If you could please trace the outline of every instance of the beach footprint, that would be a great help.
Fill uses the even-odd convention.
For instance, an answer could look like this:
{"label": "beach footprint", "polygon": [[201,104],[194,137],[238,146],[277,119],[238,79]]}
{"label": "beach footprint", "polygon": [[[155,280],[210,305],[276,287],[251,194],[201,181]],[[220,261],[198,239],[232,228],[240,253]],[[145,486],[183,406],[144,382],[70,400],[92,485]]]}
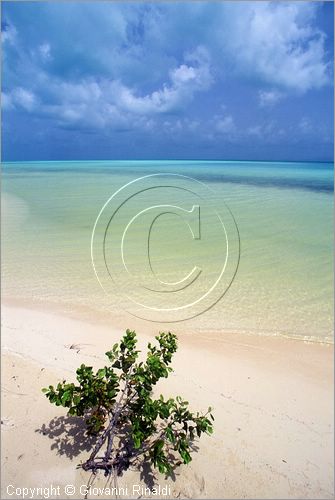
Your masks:
{"label": "beach footprint", "polygon": [[1,429],[4,430],[8,430],[16,426],[14,422],[11,418],[3,417],[1,420]]}
{"label": "beach footprint", "polygon": [[202,498],[206,496],[205,491],[206,490],[205,479],[203,475],[199,475],[195,472],[191,471],[187,471],[183,479],[183,485],[178,492],[177,498]]}

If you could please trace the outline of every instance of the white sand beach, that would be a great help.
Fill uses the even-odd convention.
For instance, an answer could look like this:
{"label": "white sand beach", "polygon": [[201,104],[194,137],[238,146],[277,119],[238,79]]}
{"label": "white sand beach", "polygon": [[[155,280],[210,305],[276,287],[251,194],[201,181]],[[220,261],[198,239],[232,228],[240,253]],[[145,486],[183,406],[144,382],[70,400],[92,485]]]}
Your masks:
{"label": "white sand beach", "polygon": [[[137,498],[149,496],[133,490],[134,485],[169,487],[167,495],[151,495],[156,498],[307,498],[319,499],[333,498],[333,347],[280,338],[221,334],[216,337],[194,337],[179,335],[179,348],[173,363],[174,372],[157,387],[157,392],[166,396],[179,394],[189,400],[191,407],[197,410],[206,410],[209,405],[213,406],[215,419],[214,435],[202,438],[190,465],[177,468],[174,479],[130,469],[119,480],[119,497]],[[90,443],[76,419],[67,417],[65,409],[53,407],[41,393],[41,388],[64,379],[74,380],[75,370],[82,362],[97,367],[105,361],[104,353],[124,333],[110,325],[94,325],[50,312],[4,305],[2,317],[3,338],[2,389],[2,498],[22,498],[16,488],[59,487],[59,490],[48,490],[51,498],[83,498],[90,475],[75,467],[89,454]],[[87,498],[111,498],[102,492],[107,479],[98,475]],[[152,332],[138,333],[142,347],[157,331],[152,324]],[[65,485],[75,486],[75,495],[65,493]],[[33,498],[44,498],[36,491]],[[127,495],[122,495],[122,487],[126,489]]]}

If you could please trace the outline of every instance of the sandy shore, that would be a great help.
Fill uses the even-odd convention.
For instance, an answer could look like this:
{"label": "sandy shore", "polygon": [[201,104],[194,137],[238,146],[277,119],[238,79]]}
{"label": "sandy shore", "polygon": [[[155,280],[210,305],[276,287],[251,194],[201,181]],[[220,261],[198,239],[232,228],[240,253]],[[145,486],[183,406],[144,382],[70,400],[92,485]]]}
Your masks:
{"label": "sandy shore", "polygon": [[[178,469],[174,480],[158,476],[151,478],[149,472],[127,471],[119,481],[119,496],[129,498],[148,497],[133,490],[134,485],[154,484],[168,487],[168,495],[159,498],[300,498],[326,499],[334,497],[333,480],[333,346],[309,344],[292,340],[247,336],[223,335],[216,339],[180,336],[179,347],[173,364],[175,371],[168,380],[164,380],[157,390],[166,396],[179,394],[185,397],[194,409],[205,409],[210,405],[214,407],[215,421],[215,436],[203,438],[190,466],[183,466]],[[48,312],[5,306],[2,315],[2,344],[3,352],[2,375],[2,498],[22,498],[15,488],[55,487],[49,498],[82,498],[89,476],[75,466],[87,456],[90,446],[75,418],[67,418],[64,409],[51,406],[41,392],[41,388],[64,378],[73,381],[75,368],[82,362],[98,367],[104,359],[103,353],[120,337],[121,331],[100,324],[96,326]],[[112,498],[94,489],[87,498]],[[104,477],[96,477],[93,488],[103,488],[106,481]],[[66,494],[65,486],[71,484],[76,488],[75,495]],[[150,339],[147,333],[140,336],[142,346]],[[33,498],[43,498],[43,494],[35,492]],[[122,486],[128,494],[122,495]]]}

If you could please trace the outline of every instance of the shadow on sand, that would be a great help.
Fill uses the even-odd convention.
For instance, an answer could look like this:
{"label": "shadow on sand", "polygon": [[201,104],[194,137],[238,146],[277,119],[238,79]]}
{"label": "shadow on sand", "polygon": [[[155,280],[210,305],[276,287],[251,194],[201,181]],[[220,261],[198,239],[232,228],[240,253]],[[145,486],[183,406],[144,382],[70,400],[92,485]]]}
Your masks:
{"label": "shadow on sand", "polygon": [[[38,429],[34,431],[47,437],[53,441],[51,445],[51,450],[56,451],[58,455],[65,456],[72,460],[76,457],[83,453],[90,453],[92,450],[97,439],[96,436],[87,435],[85,422],[82,417],[68,416],[54,417],[48,425],[44,424]],[[148,459],[143,458],[132,464],[131,468],[140,472],[140,478],[151,490],[157,483],[157,477],[152,465]],[[126,439],[128,435],[124,434],[119,437],[119,445],[121,450],[125,446],[129,445]],[[177,476],[173,470],[167,477],[175,481]],[[197,448],[194,444],[192,447],[193,451],[197,451]]]}

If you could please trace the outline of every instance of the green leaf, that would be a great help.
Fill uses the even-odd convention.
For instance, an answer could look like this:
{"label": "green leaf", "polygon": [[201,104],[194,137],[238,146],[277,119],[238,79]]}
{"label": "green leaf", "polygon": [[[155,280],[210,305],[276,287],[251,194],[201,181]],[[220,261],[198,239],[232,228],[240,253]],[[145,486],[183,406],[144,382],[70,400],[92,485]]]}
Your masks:
{"label": "green leaf", "polygon": [[78,395],[76,395],[73,397],[73,401],[74,405],[78,405],[80,402],[81,401],[81,397]]}
{"label": "green leaf", "polygon": [[65,391],[61,397],[61,403],[63,404],[71,400],[72,399],[72,395],[70,391],[66,391],[66,393]]}

